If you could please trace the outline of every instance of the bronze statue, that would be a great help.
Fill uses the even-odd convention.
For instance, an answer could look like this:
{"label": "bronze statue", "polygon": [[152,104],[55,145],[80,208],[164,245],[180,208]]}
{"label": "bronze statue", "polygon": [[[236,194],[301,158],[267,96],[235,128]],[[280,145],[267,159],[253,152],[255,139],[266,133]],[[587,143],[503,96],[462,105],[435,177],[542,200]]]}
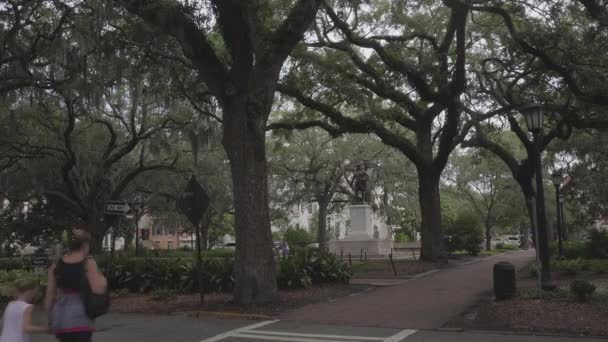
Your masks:
{"label": "bronze statue", "polygon": [[363,164],[359,164],[356,168],[354,175],[354,184],[353,188],[354,192],[354,197],[353,204],[369,203],[369,177],[367,173]]}

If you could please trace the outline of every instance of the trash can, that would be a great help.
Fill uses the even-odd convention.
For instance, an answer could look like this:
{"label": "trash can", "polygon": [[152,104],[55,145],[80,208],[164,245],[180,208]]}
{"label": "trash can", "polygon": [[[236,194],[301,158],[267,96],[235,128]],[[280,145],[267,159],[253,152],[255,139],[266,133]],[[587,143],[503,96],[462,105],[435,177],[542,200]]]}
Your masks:
{"label": "trash can", "polygon": [[493,269],[494,291],[496,300],[499,301],[509,299],[514,297],[516,293],[516,287],[515,268],[513,264],[506,262],[500,262],[495,264]]}

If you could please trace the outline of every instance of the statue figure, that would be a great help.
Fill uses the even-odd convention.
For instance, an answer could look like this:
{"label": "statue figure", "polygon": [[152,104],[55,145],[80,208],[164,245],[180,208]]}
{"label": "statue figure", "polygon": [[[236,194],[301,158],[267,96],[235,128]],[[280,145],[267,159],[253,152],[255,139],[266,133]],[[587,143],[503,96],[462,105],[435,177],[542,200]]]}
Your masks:
{"label": "statue figure", "polygon": [[363,164],[359,164],[356,168],[354,176],[354,184],[353,188],[354,192],[354,198],[353,203],[355,204],[368,203],[369,193],[368,185],[369,177],[367,173]]}

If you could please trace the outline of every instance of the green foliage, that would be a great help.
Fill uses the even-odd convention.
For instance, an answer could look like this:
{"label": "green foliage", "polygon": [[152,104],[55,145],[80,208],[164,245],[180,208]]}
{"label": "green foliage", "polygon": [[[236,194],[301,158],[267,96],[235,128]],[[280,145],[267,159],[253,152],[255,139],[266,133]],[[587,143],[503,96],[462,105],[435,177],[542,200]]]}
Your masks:
{"label": "green foliage", "polygon": [[478,255],[481,250],[481,244],[483,241],[479,217],[474,213],[466,211],[463,211],[458,214],[453,222],[447,226],[445,230],[446,240],[446,245],[449,253],[453,253],[460,250],[464,250],[473,255]]}
{"label": "green foliage", "polygon": [[320,285],[330,283],[348,283],[352,275],[352,272],[347,264],[341,261],[335,255],[322,253],[322,254],[306,252],[305,251],[296,254],[291,257],[279,260],[277,282],[280,289],[293,289],[307,287],[313,285]]}
{"label": "green foliage", "polygon": [[287,243],[288,243],[289,247],[293,249],[302,248],[314,242],[314,238],[313,234],[309,233],[307,230],[299,228],[290,228],[285,231],[284,238]]}
{"label": "green foliage", "polygon": [[307,269],[309,265],[306,258],[303,253],[299,253],[294,256],[287,258],[280,259],[278,263],[278,267],[277,284],[279,288],[286,289],[304,288],[312,285],[312,280],[310,276],[310,269]]}
{"label": "green foliage", "polygon": [[528,273],[529,271],[528,276],[531,278],[536,278],[539,276],[539,272],[540,270],[538,265],[537,264],[533,264],[529,266]]}
{"label": "green foliage", "polygon": [[608,259],[608,231],[604,230],[592,229],[588,231],[587,240],[587,252],[589,257],[593,258],[604,259]]}
{"label": "green foliage", "polygon": [[596,286],[589,282],[584,280],[574,280],[570,285],[570,291],[577,301],[581,302],[585,302],[589,301],[596,289]]}
{"label": "green foliage", "polygon": [[590,272],[594,274],[608,274],[608,260],[604,259],[587,259],[577,258],[579,259],[561,260],[553,260],[551,266],[553,271],[562,273],[565,275],[573,276],[582,272]]}
{"label": "green foliage", "polygon": [[567,260],[554,262],[554,271],[558,271],[571,276],[575,275],[578,273],[587,269],[587,264],[581,259],[576,259],[574,260]]}
{"label": "green foliage", "polygon": [[0,261],[0,271],[23,270],[31,270],[31,262],[29,258],[1,258]]}
{"label": "green foliage", "polygon": [[[564,241],[562,245],[563,252],[566,259],[570,259],[587,258],[589,257],[587,242],[583,241]],[[558,246],[556,242],[550,242],[549,247],[550,252],[553,257],[558,257]]]}
{"label": "green foliage", "polygon": [[[109,259],[103,259],[98,261],[100,267],[107,276],[111,289],[126,289],[131,292],[146,293],[159,289],[172,290],[180,292],[188,292],[197,291],[198,285],[194,260],[170,259],[135,259],[119,258],[113,261],[110,269]],[[232,275],[233,271],[233,259],[204,259],[203,268],[206,292],[226,292],[232,290],[234,283]]]}
{"label": "green foliage", "polygon": [[8,271],[0,270],[0,303],[8,301],[13,297],[14,293],[13,285],[16,280],[33,280],[35,281],[40,285],[34,298],[34,303],[39,303],[42,301],[47,285],[47,276],[45,272],[39,273],[22,270],[14,270]]}
{"label": "green foliage", "polygon": [[[163,250],[150,250],[141,248],[137,258],[148,258],[152,259],[159,258],[172,258],[185,259],[196,258],[196,251],[191,249]],[[235,254],[235,248],[217,248],[209,250],[202,251],[203,258],[211,259],[212,258],[234,258]],[[121,257],[130,258],[136,258],[134,250],[130,250],[132,251],[120,253]]]}
{"label": "green foliage", "polygon": [[402,231],[401,231],[397,233],[395,237],[395,242],[402,243],[411,241],[409,235]]}

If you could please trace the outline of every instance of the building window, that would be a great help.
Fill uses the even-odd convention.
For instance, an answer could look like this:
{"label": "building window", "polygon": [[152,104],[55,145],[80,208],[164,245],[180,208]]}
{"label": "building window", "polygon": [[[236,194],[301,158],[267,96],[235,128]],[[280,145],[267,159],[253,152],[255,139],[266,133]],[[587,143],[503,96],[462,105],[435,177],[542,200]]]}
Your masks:
{"label": "building window", "polygon": [[156,223],[155,225],[154,223],[153,234],[156,236],[162,236],[163,234],[163,229],[162,225],[160,223]]}
{"label": "building window", "polygon": [[173,249],[173,243],[175,242],[171,241],[168,241],[168,249]]}
{"label": "building window", "polygon": [[176,228],[174,227],[167,227],[169,228],[165,228],[165,231],[166,235],[172,236],[176,235]]}

